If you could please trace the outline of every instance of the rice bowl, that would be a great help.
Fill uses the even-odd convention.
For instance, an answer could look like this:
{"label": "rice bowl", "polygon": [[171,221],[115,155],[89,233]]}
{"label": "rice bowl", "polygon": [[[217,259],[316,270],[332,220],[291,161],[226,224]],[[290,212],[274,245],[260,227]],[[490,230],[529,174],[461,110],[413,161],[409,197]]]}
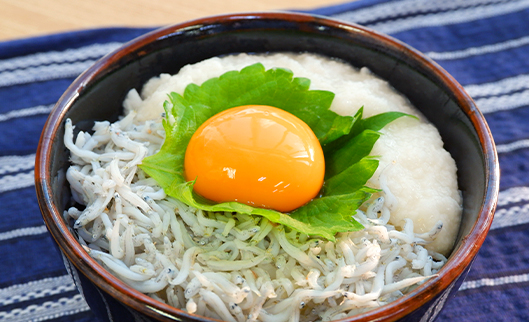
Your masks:
{"label": "rice bowl", "polygon": [[[412,293],[420,292],[424,291],[425,287],[426,287],[432,283],[434,283],[429,281],[425,283],[423,287],[419,287],[418,286],[417,291],[413,291]],[[391,307],[397,307],[394,305],[400,305],[401,303],[405,303],[407,301],[403,301],[405,302],[398,300],[393,306],[389,306]],[[463,223],[462,227],[463,231],[464,231],[469,228],[464,228],[469,226],[467,225],[469,224]],[[380,314],[383,310],[374,309],[374,314]],[[467,171],[464,165],[463,164],[463,168],[460,168],[459,171],[467,172],[465,171]],[[450,146],[454,143],[453,142],[450,138],[448,141],[448,145]],[[457,153],[456,155],[456,162],[461,162],[461,160],[457,157]],[[370,66],[371,69],[374,69],[374,71],[378,71],[376,67]],[[440,135],[446,136],[446,132],[442,131]],[[451,270],[454,268],[451,266],[445,270]],[[152,305],[156,305],[157,306],[161,304],[153,304],[156,302],[152,302],[151,306]],[[77,121],[73,120],[74,124],[78,125]],[[159,307],[163,307],[165,311],[167,308],[163,305]],[[193,317],[189,315],[185,315],[188,319],[189,317],[193,318]],[[437,281],[437,278],[433,278],[432,280]],[[431,112],[428,112],[426,117],[431,118],[427,115]],[[471,194],[470,201],[473,198]],[[362,316],[366,316],[361,314],[358,318]],[[465,190],[463,192],[467,189],[469,188],[465,187],[464,186]],[[142,299],[143,302],[147,299]],[[470,200],[464,198],[463,200]],[[414,93],[411,97],[413,97]],[[135,297],[138,295],[134,295]],[[173,312],[177,312],[179,311],[175,311]],[[158,313],[154,313],[152,314],[156,314]],[[179,313],[177,314],[181,314],[183,313]],[[416,98],[413,99],[416,100]],[[434,103],[435,105],[435,100]],[[459,247],[461,246],[456,246]],[[175,313],[170,313],[173,314]]]}

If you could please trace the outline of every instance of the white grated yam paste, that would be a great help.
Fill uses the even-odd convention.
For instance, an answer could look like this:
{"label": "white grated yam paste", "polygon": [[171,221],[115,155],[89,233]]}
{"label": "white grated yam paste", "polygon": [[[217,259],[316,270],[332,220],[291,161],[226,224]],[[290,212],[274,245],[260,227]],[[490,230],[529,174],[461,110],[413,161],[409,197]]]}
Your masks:
{"label": "white grated yam paste", "polygon": [[139,120],[158,119],[163,111],[163,103],[167,98],[167,93],[173,91],[182,94],[187,84],[191,83],[200,84],[229,70],[239,70],[253,63],[261,62],[267,69],[277,67],[288,68],[294,72],[295,77],[305,77],[311,79],[311,89],[327,90],[336,94],[331,109],[342,115],[354,115],[360,107],[364,105],[364,117],[391,111],[399,111],[418,116],[422,122],[409,118],[401,118],[390,124],[382,130],[384,134],[377,142],[371,154],[381,157],[378,171],[369,183],[371,187],[380,188],[380,174],[386,177],[387,187],[395,197],[396,201],[392,208],[391,224],[400,226],[405,218],[412,218],[417,233],[425,233],[438,221],[443,221],[443,228],[438,239],[427,247],[434,251],[449,255],[452,249],[459,228],[462,202],[458,189],[455,162],[447,151],[443,149],[443,143],[436,128],[427,122],[423,116],[415,109],[407,99],[393,89],[388,83],[372,74],[365,68],[358,70],[341,62],[310,54],[296,55],[292,54],[258,55],[241,54],[219,58],[212,58],[193,65],[184,66],[178,74],[172,76],[165,74],[151,80],[146,84],[141,94],[143,101],[136,100],[137,93],[132,90],[124,103],[125,108],[137,110]]}

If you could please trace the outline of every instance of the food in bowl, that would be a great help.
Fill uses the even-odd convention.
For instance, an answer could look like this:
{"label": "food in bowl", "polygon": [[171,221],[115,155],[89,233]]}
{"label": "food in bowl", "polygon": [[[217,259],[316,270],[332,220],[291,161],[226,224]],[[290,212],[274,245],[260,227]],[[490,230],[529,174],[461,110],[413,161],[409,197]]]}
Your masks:
{"label": "food in bowl", "polygon": [[[128,285],[161,301],[195,314],[228,321],[251,320],[299,321],[332,320],[360,313],[398,298],[435,274],[444,264],[453,246],[459,226],[462,199],[458,190],[455,163],[445,150],[437,130],[401,95],[365,68],[358,70],[339,61],[308,54],[240,55],[209,59],[183,68],[174,76],[163,74],[149,81],[140,93],[132,89],[124,101],[125,113],[118,122],[96,122],[92,134],[81,132],[74,137],[72,121],[66,123],[65,144],[71,152],[72,166],[66,171],[74,200],[81,206],[69,208],[65,213],[67,219],[73,218],[79,239],[89,253]],[[161,185],[142,169],[143,161],[159,151],[167,135],[162,122],[171,123],[169,111],[175,104],[165,103],[170,92],[182,93],[189,84],[201,84],[228,71],[241,69],[256,63],[262,63],[266,69],[283,68],[291,70],[295,76],[310,79],[311,88],[336,93],[330,109],[340,115],[354,116],[362,108],[365,117],[393,111],[404,112],[415,117],[399,117],[380,130],[381,134],[370,154],[378,158],[378,167],[367,183],[373,196],[350,215],[365,229],[337,233],[331,238],[305,234],[291,227],[277,224],[266,217],[234,212],[215,212],[196,208],[168,195]]]}

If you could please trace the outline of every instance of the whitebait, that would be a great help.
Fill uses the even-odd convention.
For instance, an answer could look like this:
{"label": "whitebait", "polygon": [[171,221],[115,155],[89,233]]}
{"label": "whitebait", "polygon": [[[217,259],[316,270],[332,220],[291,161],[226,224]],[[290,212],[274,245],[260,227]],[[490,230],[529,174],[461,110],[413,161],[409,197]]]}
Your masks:
{"label": "whitebait", "polygon": [[116,276],[132,287],[158,300],[195,314],[227,321],[241,322],[248,321],[328,321],[354,315],[381,305],[400,296],[438,273],[447,259],[440,254],[428,251],[424,246],[434,240],[444,226],[440,221],[426,233],[414,234],[412,220],[405,220],[400,230],[389,224],[390,212],[396,205],[396,198],[387,190],[384,174],[380,177],[384,190],[353,216],[366,227],[361,231],[336,234],[336,243],[310,237],[271,223],[265,218],[229,213],[212,213],[192,208],[166,195],[154,180],[145,176],[138,165],[144,157],[156,153],[164,139],[161,125],[153,122],[137,124],[133,112],[116,123],[96,122],[92,134],[80,131],[74,141],[74,125],[67,119],[64,141],[71,154],[72,165],[66,173],[77,206],[65,210],[64,217],[73,222],[80,241],[91,255]]}

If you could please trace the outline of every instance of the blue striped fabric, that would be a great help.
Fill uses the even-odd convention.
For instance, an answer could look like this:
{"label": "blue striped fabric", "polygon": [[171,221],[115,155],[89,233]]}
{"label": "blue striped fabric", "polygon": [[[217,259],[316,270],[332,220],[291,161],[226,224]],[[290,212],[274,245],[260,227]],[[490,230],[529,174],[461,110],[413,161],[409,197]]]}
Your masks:
{"label": "blue striped fabric", "polygon": [[[529,174],[529,24],[529,0],[359,0],[310,11],[316,13],[362,24],[395,37],[428,54],[452,74],[471,94],[486,116],[498,147],[502,177],[498,210],[490,232],[467,278],[454,299],[449,302],[440,317],[439,321],[529,321]],[[33,164],[41,129],[52,106],[75,77],[101,56],[125,42],[149,30],[136,28],[113,28],[82,31],[0,43],[0,206],[0,321],[96,321],[94,317],[68,276],[41,219],[34,191]]]}

